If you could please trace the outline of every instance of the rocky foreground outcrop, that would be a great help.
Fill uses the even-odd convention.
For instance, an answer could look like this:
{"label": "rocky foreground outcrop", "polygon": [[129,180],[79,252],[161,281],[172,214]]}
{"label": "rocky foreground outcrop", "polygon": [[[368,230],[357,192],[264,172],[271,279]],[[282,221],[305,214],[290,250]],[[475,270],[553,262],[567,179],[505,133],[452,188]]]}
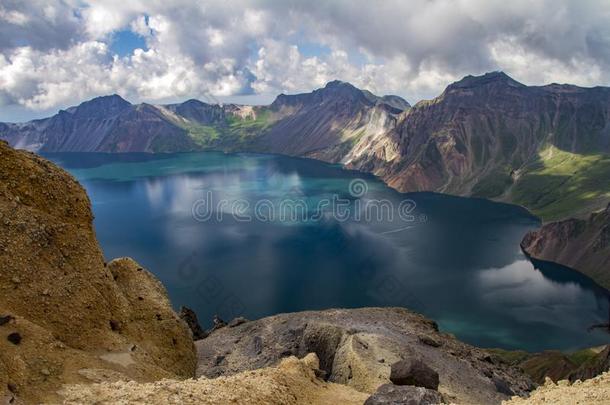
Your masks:
{"label": "rocky foreground outcrop", "polygon": [[194,376],[196,361],[192,335],[186,324],[173,312],[164,288],[154,276],[130,259],[119,259],[106,264],[95,237],[89,200],[83,188],[68,174],[47,161],[30,153],[12,150],[5,142],[0,141],[0,400],[34,403],[59,399],[56,392],[63,384],[125,379],[148,381],[164,378],[185,378]]}
{"label": "rocky foreground outcrop", "polygon": [[316,375],[319,366],[317,358],[313,353],[300,360],[293,356],[285,359],[276,367],[269,367],[213,379],[200,378],[183,381],[163,380],[146,384],[123,382],[67,386],[62,392],[66,404],[94,403],[99,404],[191,404],[226,404],[263,405],[275,404],[290,405],[310,404],[323,405],[360,405],[367,399],[367,395],[346,386],[322,381]]}
{"label": "rocky foreground outcrop", "polygon": [[359,309],[341,309],[283,314],[239,324],[233,327],[227,326],[214,331],[205,339],[196,342],[199,358],[197,375],[207,377],[228,376],[278,364],[282,358],[293,355],[301,357],[313,351],[319,358],[322,377],[331,382],[343,384],[371,395],[382,385],[401,381],[391,377],[392,365],[402,360],[422,362],[424,366],[411,366],[407,368],[420,370],[417,385],[434,389],[434,374],[438,374],[438,390],[446,402],[469,404],[488,404],[499,403],[513,395],[525,395],[532,386],[531,381],[521,372],[506,365],[485,351],[460,342],[450,335],[439,332],[435,323],[413,312],[399,308],[363,308]]}
{"label": "rocky foreground outcrop", "polygon": [[588,219],[569,219],[544,225],[541,229],[527,233],[521,243],[522,249],[529,255],[538,259],[557,262],[572,268],[578,269],[590,277],[603,287],[610,289],[610,205],[603,210],[591,214]]}

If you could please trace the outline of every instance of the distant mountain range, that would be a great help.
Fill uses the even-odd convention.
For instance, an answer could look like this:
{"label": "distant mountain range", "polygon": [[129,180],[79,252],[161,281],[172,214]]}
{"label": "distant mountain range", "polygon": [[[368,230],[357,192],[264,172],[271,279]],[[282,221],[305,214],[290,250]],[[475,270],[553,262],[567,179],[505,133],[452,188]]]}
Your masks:
{"label": "distant mountain range", "polygon": [[143,104],[133,105],[117,95],[99,97],[59,112],[55,116],[20,124],[0,124],[0,136],[15,147],[42,152],[169,152],[213,149],[234,150],[253,149],[299,155],[322,149],[328,149],[374,129],[378,132],[391,130],[396,117],[411,105],[398,96],[378,97],[367,91],[358,89],[348,83],[333,81],[323,88],[307,94],[281,95],[269,106],[213,105],[192,99],[180,104],[159,105]]}
{"label": "distant mountain range", "polygon": [[[95,98],[45,119],[16,124],[0,124],[0,137],[15,147],[42,152],[167,152],[209,150],[266,152],[315,158],[374,174],[399,191],[432,191],[490,198],[524,205],[546,221],[585,216],[606,207],[610,197],[610,87],[585,88],[569,85],[525,86],[499,71],[479,76],[468,76],[450,85],[436,99],[418,102],[414,107],[398,96],[378,96],[344,82],[334,81],[311,93],[279,96],[269,106],[214,105],[195,100],[169,105],[131,104],[117,95]],[[600,259],[593,262],[608,267],[610,248],[600,232],[587,233],[587,241],[579,240],[579,245],[591,243]],[[545,238],[553,238],[553,232],[545,232]]]}

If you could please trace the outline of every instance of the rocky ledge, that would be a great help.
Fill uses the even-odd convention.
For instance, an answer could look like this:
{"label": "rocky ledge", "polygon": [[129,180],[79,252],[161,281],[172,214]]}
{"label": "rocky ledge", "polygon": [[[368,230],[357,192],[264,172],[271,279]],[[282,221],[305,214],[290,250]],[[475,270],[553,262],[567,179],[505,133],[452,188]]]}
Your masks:
{"label": "rocky ledge", "polygon": [[[395,364],[402,362],[417,363],[424,366],[408,366],[420,380],[410,385],[437,389],[446,403],[487,404],[498,403],[515,395],[525,395],[532,387],[531,380],[521,372],[505,364],[488,352],[460,342],[451,335],[439,332],[435,323],[418,314],[399,308],[363,308],[359,309],[338,309],[284,314],[215,329],[207,338],[197,341],[198,359],[197,376],[213,378],[276,365],[285,357],[292,356],[302,357],[311,352],[320,358],[320,377],[330,382],[346,385],[360,392],[372,394],[386,384],[401,384],[401,380],[391,375],[397,372]],[[435,374],[437,379],[434,387]]]}

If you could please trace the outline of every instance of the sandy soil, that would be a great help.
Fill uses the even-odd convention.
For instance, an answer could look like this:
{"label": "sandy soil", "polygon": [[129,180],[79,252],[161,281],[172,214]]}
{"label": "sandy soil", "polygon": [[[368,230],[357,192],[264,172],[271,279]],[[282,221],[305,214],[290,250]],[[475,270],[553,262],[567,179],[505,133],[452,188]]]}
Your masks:
{"label": "sandy soil", "polygon": [[300,361],[295,357],[286,358],[278,366],[243,372],[229,377],[221,377],[214,379],[203,378],[180,381],[166,379],[152,383],[122,382],[67,386],[60,392],[65,398],[65,404],[80,404],[84,403],[107,404],[269,404],[317,404],[322,405],[349,404],[362,404],[368,396],[349,387],[324,381],[316,377],[315,371],[319,366],[318,358],[314,354],[310,354]]}

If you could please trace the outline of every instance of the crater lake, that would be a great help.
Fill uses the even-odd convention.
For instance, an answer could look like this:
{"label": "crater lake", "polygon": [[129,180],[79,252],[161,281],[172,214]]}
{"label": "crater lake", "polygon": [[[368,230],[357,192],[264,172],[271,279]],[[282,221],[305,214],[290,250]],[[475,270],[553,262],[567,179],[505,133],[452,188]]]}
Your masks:
{"label": "crater lake", "polygon": [[484,200],[429,193],[398,193],[371,176],[312,160],[272,155],[207,153],[172,154],[124,154],[64,153],[44,155],[72,173],[87,190],[95,216],[95,229],[107,260],[129,255],[157,276],[166,287],[176,310],[183,305],[194,309],[206,327],[216,313],[227,321],[238,316],[254,319],[278,313],[339,307],[400,306],[419,312],[436,321],[440,329],[476,346],[537,351],[548,349],[569,350],[609,343],[609,335],[600,330],[589,332],[588,327],[608,320],[608,292],[578,272],[550,263],[529,261],[520,250],[519,242],[527,231],[539,227],[539,220],[521,207]]}

